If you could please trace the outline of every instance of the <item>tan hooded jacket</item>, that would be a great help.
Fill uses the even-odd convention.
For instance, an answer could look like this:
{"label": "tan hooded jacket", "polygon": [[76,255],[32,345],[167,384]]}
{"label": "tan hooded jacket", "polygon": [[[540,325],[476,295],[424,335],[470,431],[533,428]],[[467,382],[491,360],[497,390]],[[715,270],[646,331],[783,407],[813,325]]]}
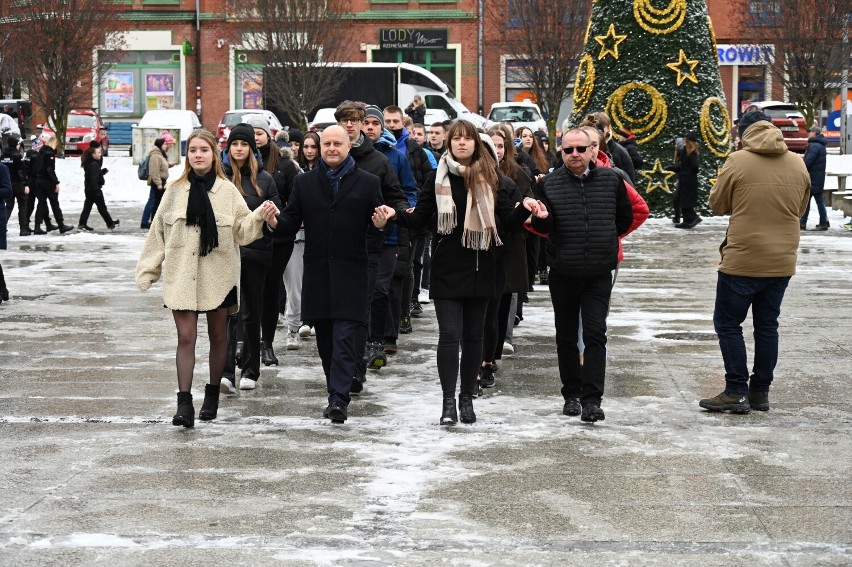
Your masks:
{"label": "tan hooded jacket", "polygon": [[782,277],[795,275],[798,248],[800,236],[799,219],[803,215],[810,197],[810,178],[802,158],[788,150],[780,130],[767,121],[755,122],[745,131],[742,139],[743,149],[729,156],[710,193],[709,204],[716,214],[731,215],[726,236],[720,247],[721,259],[718,271],[730,275],[756,277]]}

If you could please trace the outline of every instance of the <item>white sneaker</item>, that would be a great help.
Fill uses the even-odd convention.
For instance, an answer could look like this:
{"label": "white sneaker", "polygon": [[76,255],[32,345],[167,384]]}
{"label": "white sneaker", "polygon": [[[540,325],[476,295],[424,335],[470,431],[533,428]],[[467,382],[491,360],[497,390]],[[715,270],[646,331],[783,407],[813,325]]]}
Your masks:
{"label": "white sneaker", "polygon": [[277,328],[281,328],[286,326],[286,320],[284,315],[280,313],[279,312],[277,323]]}
{"label": "white sneaker", "polygon": [[239,390],[254,390],[256,387],[256,380],[249,378],[244,377],[240,379]]}
{"label": "white sneaker", "polygon": [[286,350],[297,350],[300,348],[300,344],[301,340],[299,334],[291,331],[287,335],[285,345]]}
{"label": "white sneaker", "polygon": [[509,355],[513,355],[515,351],[514,347],[511,343],[507,342],[504,342],[503,348],[502,350],[502,354],[507,356]]}
{"label": "white sneaker", "polygon": [[314,334],[313,329],[309,325],[303,324],[299,329],[298,333],[299,337],[304,338],[308,338]]}
{"label": "white sneaker", "polygon": [[228,378],[222,377],[220,384],[220,393],[225,394],[235,394],[237,390],[236,389],[232,381]]}
{"label": "white sneaker", "polygon": [[421,304],[425,304],[430,303],[429,290],[427,289],[425,290],[421,290],[419,294],[418,299]]}

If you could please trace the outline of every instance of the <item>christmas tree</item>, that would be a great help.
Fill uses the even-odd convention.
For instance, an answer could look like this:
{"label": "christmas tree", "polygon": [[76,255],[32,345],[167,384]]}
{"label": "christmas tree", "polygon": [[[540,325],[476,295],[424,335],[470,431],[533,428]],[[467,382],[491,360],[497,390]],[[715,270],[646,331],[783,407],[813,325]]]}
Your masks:
{"label": "christmas tree", "polygon": [[613,129],[630,126],[646,165],[636,175],[636,188],[648,202],[654,215],[664,215],[672,212],[671,193],[676,187],[676,175],[664,169],[673,163],[676,139],[691,131],[697,134],[699,141],[699,209],[705,209],[709,190],[719,168],[731,150],[730,118],[723,98],[715,36],[705,0],[595,0],[585,39],[584,52],[576,77],[572,123],[576,125],[590,112],[605,111],[613,121]]}

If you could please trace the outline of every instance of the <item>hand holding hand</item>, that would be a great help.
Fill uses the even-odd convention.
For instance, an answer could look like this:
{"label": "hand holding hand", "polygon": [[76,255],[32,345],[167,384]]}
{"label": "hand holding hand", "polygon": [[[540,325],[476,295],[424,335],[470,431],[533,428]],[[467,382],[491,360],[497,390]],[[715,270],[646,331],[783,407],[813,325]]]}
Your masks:
{"label": "hand holding hand", "polygon": [[265,201],[261,206],[263,220],[273,229],[277,228],[278,222],[277,216],[280,211],[274,203],[270,201]]}
{"label": "hand holding hand", "polygon": [[387,223],[388,219],[395,215],[395,210],[391,208],[384,205],[375,208],[374,214],[372,216],[372,221],[375,227],[379,229],[383,229]]}
{"label": "hand holding hand", "polygon": [[544,219],[548,217],[548,212],[546,206],[539,200],[534,199],[530,198],[525,198],[523,202],[524,207],[528,210],[535,216],[540,219]]}

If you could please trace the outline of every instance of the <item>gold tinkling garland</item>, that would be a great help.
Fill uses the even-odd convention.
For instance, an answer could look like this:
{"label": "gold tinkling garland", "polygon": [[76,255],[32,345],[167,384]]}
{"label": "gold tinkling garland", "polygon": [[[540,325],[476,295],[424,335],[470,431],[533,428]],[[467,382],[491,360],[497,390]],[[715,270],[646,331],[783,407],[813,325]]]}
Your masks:
{"label": "gold tinkling garland", "polygon": [[[659,91],[652,86],[644,83],[631,82],[624,85],[615,90],[609,98],[606,107],[606,112],[616,127],[621,128],[626,123],[630,123],[638,144],[643,144],[655,138],[663,129],[667,121],[668,111],[667,104]],[[630,93],[637,90],[642,91],[650,98],[650,108],[645,115],[637,117],[632,116],[625,108],[624,103],[625,97]]]}
{"label": "gold tinkling garland", "polygon": [[666,66],[677,73],[677,79],[676,77],[677,86],[679,87],[687,80],[697,84],[699,81],[695,73],[695,69],[699,62],[698,60],[689,60],[683,49],[680,49],[678,61],[666,64]]}
{"label": "gold tinkling garland", "polygon": [[607,34],[603,35],[595,36],[595,40],[601,45],[601,50],[598,59],[602,59],[608,55],[612,55],[614,59],[619,60],[618,45],[627,39],[627,35],[618,35],[615,30],[614,24],[610,23]]}
{"label": "gold tinkling garland", "polygon": [[[720,158],[725,158],[730,154],[731,146],[730,118],[723,102],[717,97],[710,97],[705,100],[700,111],[699,128],[704,143],[708,150],[716,156]],[[711,112],[714,108],[717,109],[716,116],[716,122],[722,121],[722,125],[717,128],[711,116]]]}
{"label": "gold tinkling garland", "polygon": [[641,27],[650,33],[654,34],[663,35],[671,33],[676,30],[683,24],[687,9],[686,0],[671,0],[666,8],[662,9],[658,9],[653,6],[653,0],[634,0],[633,5],[633,12],[635,20]]}
{"label": "gold tinkling garland", "polygon": [[656,188],[660,188],[667,193],[671,193],[671,189],[668,184],[668,179],[675,175],[675,172],[668,171],[662,167],[661,160],[657,158],[652,169],[648,170],[640,170],[639,173],[648,180],[645,190],[646,193],[650,193]]}
{"label": "gold tinkling garland", "polygon": [[586,54],[581,59],[578,66],[576,74],[574,93],[574,112],[582,111],[590,101],[594,90],[595,82],[595,74],[594,61],[590,54]]}
{"label": "gold tinkling garland", "polygon": [[714,57],[718,57],[718,51],[716,38],[714,28],[712,23],[712,19],[708,15],[707,24],[708,22],[708,27],[712,43]]}

